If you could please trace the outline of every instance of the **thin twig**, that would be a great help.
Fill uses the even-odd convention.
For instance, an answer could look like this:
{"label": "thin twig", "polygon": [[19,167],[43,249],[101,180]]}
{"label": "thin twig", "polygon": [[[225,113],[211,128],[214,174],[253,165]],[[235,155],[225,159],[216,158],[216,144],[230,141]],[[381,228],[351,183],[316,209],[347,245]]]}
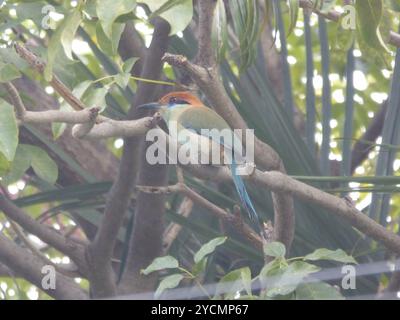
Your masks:
{"label": "thin twig", "polygon": [[[75,97],[69,89],[68,89],[54,74],[50,83],[56,92],[61,96],[77,111],[85,109],[86,107],[79,99]],[[29,63],[29,65],[42,75],[45,69],[46,65],[42,60],[24,46],[15,42],[14,47],[19,56]]]}

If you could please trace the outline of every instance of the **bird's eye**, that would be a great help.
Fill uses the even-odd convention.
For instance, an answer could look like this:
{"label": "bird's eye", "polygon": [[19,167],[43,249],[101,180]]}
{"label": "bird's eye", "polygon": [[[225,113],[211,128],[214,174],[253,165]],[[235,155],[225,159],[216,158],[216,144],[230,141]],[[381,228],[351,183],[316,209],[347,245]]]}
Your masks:
{"label": "bird's eye", "polygon": [[176,97],[172,97],[169,99],[169,103],[172,104],[176,104],[177,100],[177,98]]}
{"label": "bird's eye", "polygon": [[184,104],[188,104],[188,102],[186,100],[178,98],[174,96],[169,99],[169,105],[173,105]]}

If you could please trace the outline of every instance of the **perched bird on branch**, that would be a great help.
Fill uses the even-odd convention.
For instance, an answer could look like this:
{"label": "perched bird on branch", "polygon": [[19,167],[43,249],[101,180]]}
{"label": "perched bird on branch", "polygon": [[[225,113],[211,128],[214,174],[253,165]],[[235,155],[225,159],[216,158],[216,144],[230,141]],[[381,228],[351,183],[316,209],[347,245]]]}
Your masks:
{"label": "perched bird on branch", "polygon": [[188,92],[173,92],[164,96],[157,102],[149,103],[139,106],[139,108],[157,111],[160,113],[167,125],[170,134],[172,138],[176,137],[179,144],[186,149],[193,149],[188,151],[193,151],[191,155],[191,161],[200,161],[193,164],[206,164],[205,160],[212,165],[226,165],[230,167],[233,181],[240,199],[241,203],[247,212],[252,223],[259,234],[263,235],[262,221],[256,211],[247,191],[243,180],[242,175],[249,174],[247,158],[242,155],[242,141],[240,136],[236,131],[232,130],[226,121],[212,109],[207,107],[195,96]]}

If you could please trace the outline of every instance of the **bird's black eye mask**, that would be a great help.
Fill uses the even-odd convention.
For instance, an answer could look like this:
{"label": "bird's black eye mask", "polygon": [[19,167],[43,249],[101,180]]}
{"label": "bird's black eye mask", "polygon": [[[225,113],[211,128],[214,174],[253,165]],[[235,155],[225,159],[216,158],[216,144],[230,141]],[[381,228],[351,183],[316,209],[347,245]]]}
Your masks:
{"label": "bird's black eye mask", "polygon": [[171,106],[179,104],[189,104],[188,102],[182,99],[180,99],[176,97],[171,97],[168,102],[169,106]]}

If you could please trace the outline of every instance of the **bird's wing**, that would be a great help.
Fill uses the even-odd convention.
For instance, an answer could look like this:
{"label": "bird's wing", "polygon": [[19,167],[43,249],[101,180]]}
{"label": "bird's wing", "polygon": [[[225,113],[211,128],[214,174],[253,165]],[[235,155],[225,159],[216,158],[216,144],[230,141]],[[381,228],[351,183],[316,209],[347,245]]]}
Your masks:
{"label": "bird's wing", "polygon": [[194,130],[197,134],[205,136],[220,144],[221,144],[228,148],[233,149],[233,143],[241,143],[230,127],[224,119],[212,109],[205,107],[198,107],[190,106],[180,113],[177,119],[178,123],[187,129]]}

